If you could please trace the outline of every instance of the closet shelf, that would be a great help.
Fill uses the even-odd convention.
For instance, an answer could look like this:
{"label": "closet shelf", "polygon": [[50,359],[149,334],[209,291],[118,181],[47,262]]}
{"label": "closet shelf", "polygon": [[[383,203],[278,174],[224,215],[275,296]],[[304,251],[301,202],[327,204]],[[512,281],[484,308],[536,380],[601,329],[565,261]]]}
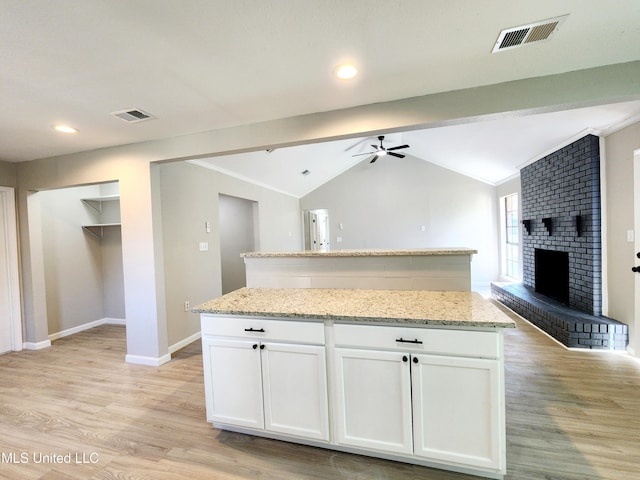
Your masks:
{"label": "closet shelf", "polygon": [[82,198],[81,201],[88,206],[93,209],[100,214],[102,213],[102,203],[107,202],[120,201],[120,195],[106,195],[104,196],[93,197],[87,198]]}
{"label": "closet shelf", "polygon": [[83,230],[100,239],[103,239],[104,235],[104,227],[118,227],[122,225],[119,223],[105,223],[103,224],[98,224],[84,225],[82,226]]}

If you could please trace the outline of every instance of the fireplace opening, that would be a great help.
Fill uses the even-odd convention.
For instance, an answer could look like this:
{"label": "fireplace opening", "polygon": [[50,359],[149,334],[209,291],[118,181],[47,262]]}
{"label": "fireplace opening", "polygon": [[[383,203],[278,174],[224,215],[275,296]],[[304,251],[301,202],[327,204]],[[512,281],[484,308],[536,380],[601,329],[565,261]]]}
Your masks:
{"label": "fireplace opening", "polygon": [[539,249],[535,249],[535,291],[542,294],[555,299],[565,304],[569,304],[569,256],[567,252]]}

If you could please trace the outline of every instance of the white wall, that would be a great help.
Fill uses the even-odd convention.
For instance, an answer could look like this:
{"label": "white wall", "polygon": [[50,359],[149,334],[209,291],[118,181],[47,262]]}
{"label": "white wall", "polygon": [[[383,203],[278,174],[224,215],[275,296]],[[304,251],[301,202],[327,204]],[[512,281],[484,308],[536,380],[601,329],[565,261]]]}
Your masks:
{"label": "white wall", "polygon": [[[404,159],[380,158],[374,165],[365,160],[301,199],[302,210],[325,208],[329,210],[332,249],[466,247],[479,250],[472,260],[472,288],[482,289],[498,277],[497,202],[495,187],[408,155]],[[342,242],[337,242],[337,237],[342,237]]]}
{"label": "white wall", "polygon": [[[162,216],[166,308],[169,345],[174,345],[198,332],[200,328],[198,315],[184,311],[184,302],[188,300],[193,306],[221,295],[222,291],[221,264],[221,239],[219,209],[220,194],[258,202],[259,227],[257,231],[263,250],[298,250],[301,240],[301,224],[298,199],[257,186],[187,162],[178,162],[159,165],[160,197]],[[198,250],[199,243],[207,241],[210,249],[203,253]],[[211,232],[206,234],[204,222],[211,222]]]}
{"label": "white wall", "polygon": [[[626,231],[634,229],[634,192],[633,151],[640,148],[640,122],[605,137],[606,185],[607,253],[607,264],[608,316],[627,324],[630,328],[630,347],[636,355],[640,355],[640,312],[634,312],[634,283],[636,274],[631,271],[631,266],[640,264],[635,255],[634,244],[627,242]],[[636,230],[635,235],[640,235]],[[634,188],[640,188],[639,184]]]}

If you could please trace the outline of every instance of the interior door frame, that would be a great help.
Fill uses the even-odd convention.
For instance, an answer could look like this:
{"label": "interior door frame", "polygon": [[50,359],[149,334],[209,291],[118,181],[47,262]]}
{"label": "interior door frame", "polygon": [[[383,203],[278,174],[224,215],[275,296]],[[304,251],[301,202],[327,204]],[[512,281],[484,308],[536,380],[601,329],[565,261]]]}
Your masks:
{"label": "interior door frame", "polygon": [[22,317],[20,287],[19,261],[18,246],[18,236],[16,216],[16,210],[15,189],[12,187],[6,187],[0,186],[0,194],[3,200],[2,204],[4,211],[4,230],[6,243],[6,251],[0,253],[6,256],[7,272],[7,281],[10,290],[9,295],[9,301],[10,319],[12,338],[12,351],[19,351],[23,350]]}
{"label": "interior door frame", "polygon": [[[634,315],[633,322],[629,330],[630,336],[627,350],[629,354],[636,357],[640,356],[640,274],[636,273],[634,276]],[[634,246],[635,252],[640,252],[640,149],[633,151],[633,165],[634,187],[633,191],[634,199]],[[630,265],[639,265],[640,263],[635,256],[630,261]]]}

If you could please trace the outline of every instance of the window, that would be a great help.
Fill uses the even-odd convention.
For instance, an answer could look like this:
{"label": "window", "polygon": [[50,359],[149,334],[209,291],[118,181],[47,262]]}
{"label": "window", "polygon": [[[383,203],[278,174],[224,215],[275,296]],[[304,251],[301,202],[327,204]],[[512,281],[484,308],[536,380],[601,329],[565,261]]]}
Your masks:
{"label": "window", "polygon": [[519,238],[520,234],[519,225],[519,210],[518,205],[519,203],[518,194],[511,194],[503,198],[503,214],[504,224],[503,243],[503,274],[509,277],[519,279],[520,277],[520,267]]}

